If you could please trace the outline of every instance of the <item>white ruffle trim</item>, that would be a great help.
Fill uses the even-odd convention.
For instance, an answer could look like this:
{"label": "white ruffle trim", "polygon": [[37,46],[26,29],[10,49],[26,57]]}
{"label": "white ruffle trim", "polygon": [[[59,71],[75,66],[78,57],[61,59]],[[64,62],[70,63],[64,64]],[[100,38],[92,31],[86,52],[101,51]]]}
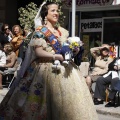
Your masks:
{"label": "white ruffle trim", "polygon": [[44,48],[45,50],[47,48],[47,44],[45,40],[42,38],[38,38],[31,40],[31,41],[29,45],[32,46],[39,46]]}

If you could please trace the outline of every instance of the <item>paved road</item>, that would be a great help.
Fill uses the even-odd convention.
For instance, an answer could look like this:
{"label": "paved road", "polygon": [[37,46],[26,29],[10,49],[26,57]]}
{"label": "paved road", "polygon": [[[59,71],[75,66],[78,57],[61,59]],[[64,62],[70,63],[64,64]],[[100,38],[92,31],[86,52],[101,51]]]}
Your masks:
{"label": "paved road", "polygon": [[0,103],[8,91],[8,89],[6,88],[2,89],[4,90],[0,90]]}
{"label": "paved road", "polygon": [[[109,115],[99,114],[98,115],[99,120],[120,120],[120,118],[117,118]],[[4,90],[0,90],[0,103],[6,94],[8,90],[7,88],[4,88]]]}
{"label": "paved road", "polygon": [[120,118],[118,118],[108,115],[98,114],[99,120],[120,120]]}

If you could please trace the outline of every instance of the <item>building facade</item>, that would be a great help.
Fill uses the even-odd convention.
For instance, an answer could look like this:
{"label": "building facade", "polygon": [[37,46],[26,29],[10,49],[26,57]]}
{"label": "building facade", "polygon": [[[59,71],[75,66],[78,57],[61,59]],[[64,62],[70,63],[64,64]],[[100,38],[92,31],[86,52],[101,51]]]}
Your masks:
{"label": "building facade", "polygon": [[18,10],[20,7],[24,7],[31,2],[33,2],[38,5],[39,8],[39,6],[42,2],[44,0],[0,0],[0,26],[4,23],[6,23],[10,25],[11,27],[16,24],[19,24],[18,17],[19,17]]}
{"label": "building facade", "polygon": [[12,1],[8,0],[0,0],[0,25],[4,23],[7,23],[12,26],[13,25],[17,23],[18,12],[17,11],[17,0],[10,0]]}
{"label": "building facade", "polygon": [[[95,1],[89,0],[76,0],[76,25],[75,29],[76,31],[75,35],[80,37],[81,39],[84,43],[85,50],[85,54],[89,53],[90,48],[96,46],[98,46],[103,43],[113,43],[113,41],[116,45],[120,45],[120,33],[119,35],[120,27],[120,5],[118,1],[116,0],[115,1],[111,0],[93,0]],[[69,24],[67,25],[71,35],[72,14],[71,5],[71,0],[63,0],[66,1],[65,4],[64,9],[68,10],[69,14],[68,16]]]}

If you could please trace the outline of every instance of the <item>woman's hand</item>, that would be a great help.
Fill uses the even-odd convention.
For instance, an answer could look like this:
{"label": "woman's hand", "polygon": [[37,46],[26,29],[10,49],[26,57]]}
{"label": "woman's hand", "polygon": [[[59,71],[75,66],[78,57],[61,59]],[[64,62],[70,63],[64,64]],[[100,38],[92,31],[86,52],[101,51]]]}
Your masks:
{"label": "woman's hand", "polygon": [[118,66],[114,66],[114,69],[117,70],[119,69]]}
{"label": "woman's hand", "polygon": [[60,54],[55,54],[54,56],[55,60],[58,60],[63,61],[64,59],[62,55]]}
{"label": "woman's hand", "polygon": [[75,56],[79,53],[80,49],[81,48],[78,48],[74,50],[73,53]]}
{"label": "woman's hand", "polygon": [[13,37],[13,35],[11,31],[9,29],[9,33],[10,37]]}

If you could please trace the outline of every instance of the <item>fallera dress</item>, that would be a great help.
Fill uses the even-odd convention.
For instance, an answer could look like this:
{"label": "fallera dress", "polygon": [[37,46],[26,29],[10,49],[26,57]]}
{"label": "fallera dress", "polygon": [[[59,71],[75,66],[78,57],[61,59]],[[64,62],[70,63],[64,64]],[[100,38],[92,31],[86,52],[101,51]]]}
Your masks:
{"label": "fallera dress", "polygon": [[[50,61],[44,60],[40,60],[36,57],[34,49],[34,46],[42,46],[45,51],[54,53],[54,51],[50,44],[47,41],[47,40],[43,34],[40,38],[38,38],[34,37],[35,35],[39,33],[34,32],[33,38],[30,43],[30,47],[28,48],[29,50],[27,54],[27,56],[31,50],[31,56],[30,54],[31,59],[26,59],[23,63],[22,68],[21,66],[21,71],[24,70],[26,64],[30,63],[25,72],[22,78],[17,81],[17,77],[15,81],[16,85],[15,82],[12,87],[7,94],[3,100],[0,105],[0,119],[5,120],[98,120],[98,119],[95,107],[92,100],[90,93],[84,79],[79,71],[78,67],[72,62],[70,62],[69,66],[65,67],[61,64],[61,72],[57,72],[51,69],[53,68],[51,67],[53,63]],[[61,36],[58,38],[61,43],[61,44],[65,41],[68,36],[68,31],[61,27],[59,29],[60,33],[61,31]],[[18,77],[20,77],[19,74]]]}

